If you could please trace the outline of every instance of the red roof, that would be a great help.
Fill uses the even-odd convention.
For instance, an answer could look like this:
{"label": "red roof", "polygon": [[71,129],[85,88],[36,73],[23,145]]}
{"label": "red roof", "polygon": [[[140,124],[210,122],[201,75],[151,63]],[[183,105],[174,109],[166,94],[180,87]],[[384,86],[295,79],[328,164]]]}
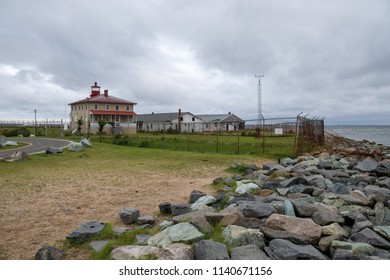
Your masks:
{"label": "red roof", "polygon": [[91,114],[96,115],[126,115],[131,116],[136,115],[136,113],[131,111],[125,111],[107,110],[90,110]]}
{"label": "red roof", "polygon": [[72,105],[84,103],[102,103],[121,104],[129,104],[134,105],[138,104],[136,103],[122,99],[113,96],[101,94],[99,95],[94,96],[87,98],[71,103],[68,105]]}

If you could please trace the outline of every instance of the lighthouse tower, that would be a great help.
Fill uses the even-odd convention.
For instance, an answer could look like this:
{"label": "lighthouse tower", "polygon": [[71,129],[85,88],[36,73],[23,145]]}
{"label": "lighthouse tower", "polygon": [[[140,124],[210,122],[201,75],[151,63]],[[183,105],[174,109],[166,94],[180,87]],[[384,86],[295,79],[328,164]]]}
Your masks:
{"label": "lighthouse tower", "polygon": [[95,82],[94,85],[91,86],[91,92],[90,97],[92,97],[100,95],[100,86],[97,85],[97,82]]}

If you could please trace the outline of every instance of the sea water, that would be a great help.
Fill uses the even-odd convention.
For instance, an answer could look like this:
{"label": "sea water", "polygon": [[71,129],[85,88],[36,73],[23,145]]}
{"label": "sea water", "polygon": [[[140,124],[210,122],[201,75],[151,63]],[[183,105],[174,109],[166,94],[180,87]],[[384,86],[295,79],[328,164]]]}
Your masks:
{"label": "sea water", "polygon": [[390,146],[390,125],[330,125],[325,127],[325,131],[335,135],[343,136],[343,137],[355,140],[364,140],[364,139],[388,146]]}

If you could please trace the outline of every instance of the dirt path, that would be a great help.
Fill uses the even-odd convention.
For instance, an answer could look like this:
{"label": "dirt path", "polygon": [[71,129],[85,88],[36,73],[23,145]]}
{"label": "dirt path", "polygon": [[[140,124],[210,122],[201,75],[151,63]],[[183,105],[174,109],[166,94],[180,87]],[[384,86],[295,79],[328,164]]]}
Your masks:
{"label": "dirt path", "polygon": [[158,206],[161,202],[186,203],[192,190],[200,190],[212,195],[213,191],[210,185],[214,179],[225,174],[225,166],[205,169],[193,170],[187,174],[175,175],[170,175],[154,172],[149,170],[128,176],[121,176],[107,179],[107,174],[86,174],[77,179],[69,180],[70,174],[64,174],[62,178],[58,177],[50,183],[42,184],[33,188],[22,196],[7,199],[0,209],[1,224],[0,229],[1,236],[0,251],[0,259],[32,259],[37,251],[44,245],[57,245],[59,240],[64,240],[67,235],[82,224],[92,220],[112,223],[116,227],[124,227],[119,218],[118,213],[124,207],[134,207],[140,209],[141,215],[157,215],[159,211]]}

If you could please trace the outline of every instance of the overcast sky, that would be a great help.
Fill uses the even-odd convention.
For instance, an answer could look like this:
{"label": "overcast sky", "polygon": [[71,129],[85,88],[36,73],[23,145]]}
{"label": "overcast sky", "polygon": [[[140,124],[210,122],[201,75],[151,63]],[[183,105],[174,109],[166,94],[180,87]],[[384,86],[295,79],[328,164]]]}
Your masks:
{"label": "overcast sky", "polygon": [[288,0],[132,0],[89,1],[79,0],[0,0],[0,119],[18,119],[33,120],[35,108],[39,119],[69,119],[69,103],[88,97],[91,85],[96,81],[112,95],[138,103],[134,108],[137,114],[156,112],[188,111],[195,114],[222,113],[231,112],[246,120],[257,118],[258,107],[256,75],[264,75],[262,82],[263,89],[262,110],[265,118],[295,116],[301,112],[310,116],[325,117],[326,124],[390,124],[390,1],[373,0]]}

